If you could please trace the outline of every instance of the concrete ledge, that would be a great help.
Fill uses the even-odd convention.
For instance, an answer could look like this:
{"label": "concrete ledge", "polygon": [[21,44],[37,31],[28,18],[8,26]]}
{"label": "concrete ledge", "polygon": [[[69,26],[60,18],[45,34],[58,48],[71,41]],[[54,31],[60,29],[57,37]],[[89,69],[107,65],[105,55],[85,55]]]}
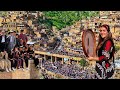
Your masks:
{"label": "concrete ledge", "polygon": [[12,72],[0,72],[0,79],[12,79]]}
{"label": "concrete ledge", "polygon": [[33,60],[29,60],[29,70],[23,69],[25,70],[21,69],[17,69],[14,71],[9,72],[3,71],[5,72],[0,72],[0,79],[39,79],[39,70],[35,68],[34,61]]}

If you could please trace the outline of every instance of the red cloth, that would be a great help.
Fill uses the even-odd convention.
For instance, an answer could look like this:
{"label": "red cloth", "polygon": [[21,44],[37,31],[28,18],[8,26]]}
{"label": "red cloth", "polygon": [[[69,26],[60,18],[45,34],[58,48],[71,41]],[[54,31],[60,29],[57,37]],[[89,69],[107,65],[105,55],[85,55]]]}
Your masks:
{"label": "red cloth", "polygon": [[20,33],[19,38],[26,42],[28,41],[27,36],[25,34],[21,34]]}
{"label": "red cloth", "polygon": [[108,64],[107,62],[105,66],[106,68],[110,66],[109,62]]}
{"label": "red cloth", "polygon": [[[112,44],[110,40],[109,39],[106,43],[104,50],[108,52],[110,51]],[[102,59],[107,58],[103,55],[99,57],[99,60],[104,60]]]}

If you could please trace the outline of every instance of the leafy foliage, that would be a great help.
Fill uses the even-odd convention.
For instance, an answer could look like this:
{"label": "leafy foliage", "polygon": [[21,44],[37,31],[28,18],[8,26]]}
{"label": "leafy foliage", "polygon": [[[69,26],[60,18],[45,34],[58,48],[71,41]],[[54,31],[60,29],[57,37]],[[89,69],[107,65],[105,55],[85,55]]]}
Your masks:
{"label": "leafy foliage", "polygon": [[87,65],[87,61],[85,59],[81,59],[80,61],[80,65],[84,67],[85,66]]}
{"label": "leafy foliage", "polygon": [[115,45],[115,51],[118,52],[116,51],[120,50],[120,46]]}
{"label": "leafy foliage", "polygon": [[[52,26],[57,26],[55,27],[59,30],[67,26],[69,26],[76,22],[77,21],[81,20],[82,19],[89,19],[91,17],[98,16],[99,14],[99,12],[97,11],[43,11],[44,16],[39,18],[39,24],[44,24],[48,27],[46,28],[50,27],[49,28]],[[45,19],[42,18],[45,17]]]}
{"label": "leafy foliage", "polygon": [[0,11],[0,16],[5,16],[3,17],[7,16],[7,11]]}

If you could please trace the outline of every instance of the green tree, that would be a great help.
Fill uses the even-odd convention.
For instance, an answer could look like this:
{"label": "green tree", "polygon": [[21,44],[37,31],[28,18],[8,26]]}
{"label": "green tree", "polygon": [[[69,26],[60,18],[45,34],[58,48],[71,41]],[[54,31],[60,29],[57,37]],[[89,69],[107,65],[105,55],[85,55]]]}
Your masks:
{"label": "green tree", "polygon": [[97,11],[43,11],[43,12],[45,19],[46,20],[41,19],[40,22],[46,24],[47,27],[47,25],[49,26],[53,25],[51,26],[56,26],[58,30],[59,30],[67,26],[69,26],[76,22],[77,21],[81,20],[82,19],[87,19],[89,16],[89,18],[92,17],[100,15],[99,14],[99,12]]}

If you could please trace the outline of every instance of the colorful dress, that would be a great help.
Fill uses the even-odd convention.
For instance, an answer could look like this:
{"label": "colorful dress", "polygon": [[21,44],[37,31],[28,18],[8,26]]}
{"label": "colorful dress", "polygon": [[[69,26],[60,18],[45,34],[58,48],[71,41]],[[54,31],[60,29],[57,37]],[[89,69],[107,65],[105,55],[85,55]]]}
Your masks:
{"label": "colorful dress", "polygon": [[97,52],[98,58],[99,56],[99,61],[96,61],[96,65],[95,69],[97,73],[96,74],[96,78],[99,79],[107,79],[112,77],[113,76],[115,67],[114,62],[114,49],[113,51],[114,45],[111,39],[107,39],[109,40],[106,40]]}

